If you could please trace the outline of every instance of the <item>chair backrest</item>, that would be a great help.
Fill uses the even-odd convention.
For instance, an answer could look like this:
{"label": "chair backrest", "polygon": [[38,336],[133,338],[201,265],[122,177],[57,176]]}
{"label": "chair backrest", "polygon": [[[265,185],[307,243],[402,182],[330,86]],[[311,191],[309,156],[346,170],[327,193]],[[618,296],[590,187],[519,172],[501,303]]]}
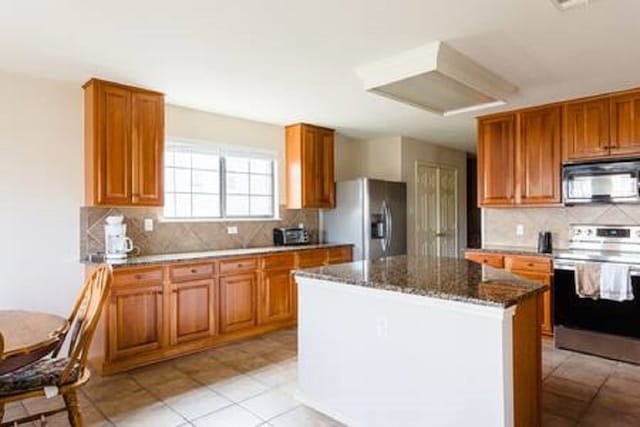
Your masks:
{"label": "chair backrest", "polygon": [[112,279],[112,271],[110,266],[104,264],[94,270],[85,282],[79,296],[76,301],[69,319],[69,323],[71,332],[68,351],[69,363],[60,377],[60,383],[65,383],[70,377],[74,369],[78,369],[81,374],[85,367],[90,345],[94,334],[103,308],[106,303]]}

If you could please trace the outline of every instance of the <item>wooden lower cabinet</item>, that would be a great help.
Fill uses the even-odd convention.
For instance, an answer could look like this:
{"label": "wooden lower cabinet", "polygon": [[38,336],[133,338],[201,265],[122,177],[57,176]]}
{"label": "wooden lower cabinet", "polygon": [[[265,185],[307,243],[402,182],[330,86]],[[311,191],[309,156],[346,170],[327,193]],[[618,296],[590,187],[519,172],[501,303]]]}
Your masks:
{"label": "wooden lower cabinet", "polygon": [[229,332],[252,327],[256,324],[257,312],[256,313],[257,282],[256,273],[244,273],[220,278],[220,328],[222,333]]}
{"label": "wooden lower cabinet", "polygon": [[171,299],[171,344],[173,345],[193,340],[207,338],[216,334],[216,319],[217,313],[216,306],[217,292],[216,281],[209,279],[172,284]]}
{"label": "wooden lower cabinet", "polygon": [[297,291],[291,270],[351,261],[351,245],[319,249],[297,249],[280,253],[240,257],[232,257],[205,261],[168,263],[139,267],[115,268],[108,309],[104,310],[90,350],[89,362],[98,373],[106,375],[195,352],[219,345],[295,325],[297,317]]}
{"label": "wooden lower cabinet", "polygon": [[[550,289],[545,291],[540,298],[540,308],[539,306],[542,333],[546,335],[553,335],[552,310],[551,291]],[[516,274],[528,279],[537,281],[545,284],[551,287],[551,275],[543,273],[534,273],[517,270],[512,270],[512,273]]]}
{"label": "wooden lower cabinet", "polygon": [[109,314],[108,336],[110,359],[117,359],[159,349],[163,344],[163,284],[134,286],[112,289],[108,312]]}
{"label": "wooden lower cabinet", "polygon": [[275,270],[262,273],[261,288],[260,294],[261,298],[259,310],[259,322],[262,324],[290,319],[294,318],[294,282],[290,270],[286,269],[284,270]]}

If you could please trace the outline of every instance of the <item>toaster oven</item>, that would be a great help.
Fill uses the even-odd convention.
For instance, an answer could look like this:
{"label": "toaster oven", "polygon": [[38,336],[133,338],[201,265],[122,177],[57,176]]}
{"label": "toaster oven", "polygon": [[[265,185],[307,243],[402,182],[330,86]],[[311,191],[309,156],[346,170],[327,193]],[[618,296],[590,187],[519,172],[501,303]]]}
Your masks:
{"label": "toaster oven", "polygon": [[284,227],[280,228],[273,228],[273,237],[274,245],[279,246],[298,245],[302,245],[309,244],[310,240],[308,231],[306,229],[298,227]]}

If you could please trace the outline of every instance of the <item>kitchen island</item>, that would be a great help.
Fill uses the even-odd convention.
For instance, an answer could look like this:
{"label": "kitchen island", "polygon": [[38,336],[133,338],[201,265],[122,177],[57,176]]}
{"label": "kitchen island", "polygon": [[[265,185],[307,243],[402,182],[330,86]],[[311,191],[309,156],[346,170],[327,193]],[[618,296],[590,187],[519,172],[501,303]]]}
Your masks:
{"label": "kitchen island", "polygon": [[363,261],[296,271],[295,276],[298,284],[299,370],[298,398],[301,402],[352,426],[540,426],[541,352],[538,297],[546,288],[544,284],[524,280],[508,272],[464,260],[445,258],[419,258],[401,256],[372,261]]}

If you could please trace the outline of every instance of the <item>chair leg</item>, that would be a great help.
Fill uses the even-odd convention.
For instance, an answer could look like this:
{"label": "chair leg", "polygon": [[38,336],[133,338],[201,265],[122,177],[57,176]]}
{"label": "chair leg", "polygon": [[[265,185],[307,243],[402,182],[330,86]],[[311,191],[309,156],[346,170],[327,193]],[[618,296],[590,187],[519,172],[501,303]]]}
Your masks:
{"label": "chair leg", "polygon": [[64,394],[63,397],[68,414],[68,419],[72,427],[82,427],[82,421],[78,403],[76,391],[72,390]]}

